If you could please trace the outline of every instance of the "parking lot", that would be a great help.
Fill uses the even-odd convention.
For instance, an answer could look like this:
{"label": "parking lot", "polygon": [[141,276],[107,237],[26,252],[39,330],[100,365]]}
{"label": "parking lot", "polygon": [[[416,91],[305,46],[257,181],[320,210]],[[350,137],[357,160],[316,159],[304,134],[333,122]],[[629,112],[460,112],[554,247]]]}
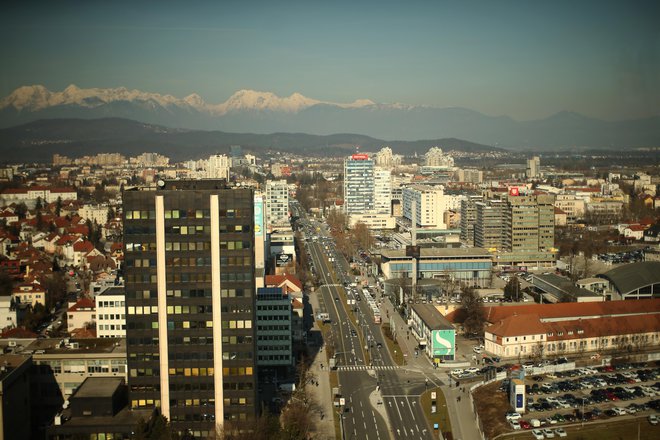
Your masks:
{"label": "parking lot", "polygon": [[[660,376],[660,368],[655,364],[638,363],[594,368],[582,368],[554,374],[525,377],[527,399],[526,412],[524,416],[503,411],[503,416],[512,430],[555,428],[560,424],[583,423],[629,415],[650,416],[660,410],[660,382],[656,382]],[[505,394],[508,390],[508,383],[506,379],[500,386],[499,391]]]}

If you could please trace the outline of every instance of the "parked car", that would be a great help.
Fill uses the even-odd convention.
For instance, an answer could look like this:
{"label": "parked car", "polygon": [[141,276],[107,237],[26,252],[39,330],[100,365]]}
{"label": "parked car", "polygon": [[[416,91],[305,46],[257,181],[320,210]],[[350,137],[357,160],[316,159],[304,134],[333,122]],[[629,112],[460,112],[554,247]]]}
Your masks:
{"label": "parked car", "polygon": [[553,430],[548,428],[544,428],[542,431],[546,439],[547,438],[555,438],[555,434]]}
{"label": "parked car", "polygon": [[567,437],[567,432],[562,428],[557,428],[556,430],[555,428],[555,433],[558,437],[563,438],[563,437]]}
{"label": "parked car", "polygon": [[535,440],[544,440],[545,437],[542,430],[538,429],[534,429],[533,431],[532,429],[532,434]]}

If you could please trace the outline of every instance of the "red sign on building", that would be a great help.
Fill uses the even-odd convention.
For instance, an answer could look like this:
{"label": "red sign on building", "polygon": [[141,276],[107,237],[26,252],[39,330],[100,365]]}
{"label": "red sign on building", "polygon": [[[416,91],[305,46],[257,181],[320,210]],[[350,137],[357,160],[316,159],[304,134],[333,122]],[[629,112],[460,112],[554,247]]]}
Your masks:
{"label": "red sign on building", "polygon": [[366,154],[360,153],[362,154],[353,154],[351,157],[352,160],[368,160],[369,158],[370,157]]}
{"label": "red sign on building", "polygon": [[511,187],[510,189],[509,187],[509,195],[512,196],[519,196],[519,188],[515,187]]}

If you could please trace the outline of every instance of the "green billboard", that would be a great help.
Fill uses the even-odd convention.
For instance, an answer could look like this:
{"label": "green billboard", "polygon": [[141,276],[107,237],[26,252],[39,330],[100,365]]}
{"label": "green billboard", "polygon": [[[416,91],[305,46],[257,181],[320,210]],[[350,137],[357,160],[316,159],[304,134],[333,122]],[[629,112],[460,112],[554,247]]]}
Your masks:
{"label": "green billboard", "polygon": [[432,330],[432,351],[434,357],[439,356],[454,356],[455,350],[455,330]]}

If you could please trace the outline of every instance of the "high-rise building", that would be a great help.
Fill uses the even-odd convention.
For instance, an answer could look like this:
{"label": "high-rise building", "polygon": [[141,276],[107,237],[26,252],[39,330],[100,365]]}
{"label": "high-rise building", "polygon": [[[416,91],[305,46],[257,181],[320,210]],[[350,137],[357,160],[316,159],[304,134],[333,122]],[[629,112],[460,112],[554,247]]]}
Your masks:
{"label": "high-rise building", "polygon": [[124,192],[124,233],[128,375],[129,397],[132,408],[159,408],[177,432],[189,431],[195,436],[205,438],[224,428],[247,421],[256,415],[256,373],[254,241],[254,194],[250,188],[231,189],[219,180],[159,181],[156,190],[132,190]]}
{"label": "high-rise building", "polygon": [[477,212],[476,203],[484,200],[482,196],[469,196],[461,202],[460,218],[461,236],[460,235],[461,241],[469,246],[475,246],[474,235],[474,226],[476,222],[476,210]]}
{"label": "high-rise building", "polygon": [[515,190],[499,198],[476,203],[476,218],[474,228],[474,244],[478,247],[498,250],[498,264],[531,264],[537,266],[547,265],[554,260],[554,195],[521,195]]}
{"label": "high-rise building", "polygon": [[268,180],[266,183],[265,205],[266,211],[266,221],[267,229],[270,230],[277,226],[290,226],[289,217],[289,195],[288,184],[286,180]]}
{"label": "high-rise building", "polygon": [[344,207],[346,214],[362,214],[366,212],[371,212],[374,208],[374,161],[366,154],[354,154],[344,160]]}
{"label": "high-rise building", "polygon": [[391,171],[385,168],[377,167],[374,170],[374,212],[380,214],[386,214],[391,215],[392,193],[392,186]]}
{"label": "high-rise building", "polygon": [[450,155],[443,153],[442,149],[438,147],[432,147],[425,154],[425,165],[428,167],[442,167],[449,168],[454,166],[454,159]]}
{"label": "high-rise building", "polygon": [[527,178],[536,178],[540,176],[540,159],[537,155],[532,158],[527,160],[527,164],[526,173]]}
{"label": "high-rise building", "polygon": [[261,367],[275,367],[280,366],[292,367],[294,363],[292,334],[292,305],[291,298],[279,287],[264,287],[257,289],[256,310],[257,334],[257,364]]}
{"label": "high-rise building", "polygon": [[[417,185],[402,189],[402,211],[403,217],[411,221],[415,221],[418,226],[425,227],[433,227],[441,229],[446,229],[446,225],[443,217],[446,204],[444,192],[441,186]],[[416,202],[416,211],[414,220],[412,210],[413,202]]]}
{"label": "high-rise building", "polygon": [[506,204],[500,200],[488,200],[481,202],[475,202],[476,212],[476,219],[474,227],[474,246],[487,249],[493,248],[499,250],[504,248],[504,232],[506,212]]}
{"label": "high-rise building", "polygon": [[507,200],[507,211],[505,229],[505,237],[504,248],[510,252],[549,252],[554,246],[554,195],[508,195]]}
{"label": "high-rise building", "polygon": [[376,166],[390,169],[396,166],[401,165],[402,160],[402,156],[393,154],[391,147],[383,147],[375,156],[375,162]]}
{"label": "high-rise building", "polygon": [[230,170],[231,167],[230,160],[226,155],[213,155],[209,157],[207,168],[207,177],[211,179],[222,179],[229,180]]}

